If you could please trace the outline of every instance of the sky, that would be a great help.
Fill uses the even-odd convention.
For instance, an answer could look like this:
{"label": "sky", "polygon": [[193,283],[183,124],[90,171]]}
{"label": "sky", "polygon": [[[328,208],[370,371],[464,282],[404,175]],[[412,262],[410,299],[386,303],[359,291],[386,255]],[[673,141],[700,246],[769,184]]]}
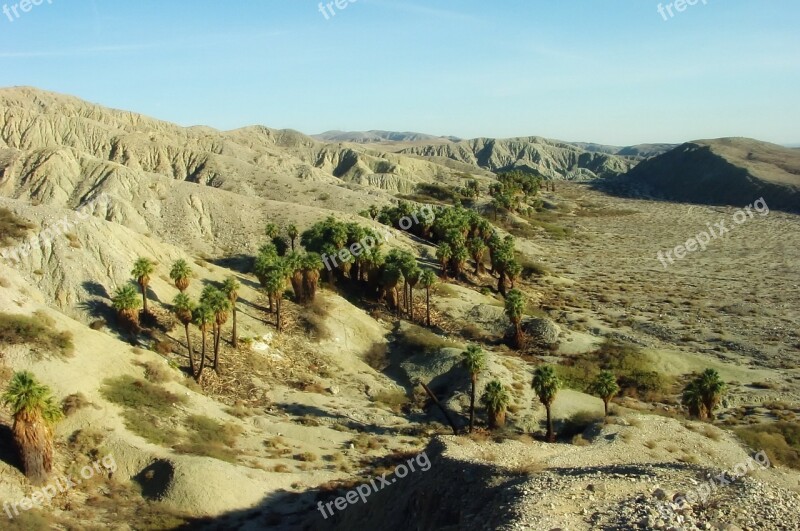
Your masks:
{"label": "sky", "polygon": [[653,0],[340,0],[329,9],[312,0],[171,0],[36,0],[40,5],[27,4],[27,0],[0,0],[0,86],[29,86],[74,95],[94,103],[141,113],[183,125],[206,125],[225,130],[256,124],[313,134],[335,129],[412,131],[466,138],[530,136],[621,145],[741,136],[785,144],[800,144],[800,3],[796,0],[699,0],[677,12],[675,0],[659,3]]}

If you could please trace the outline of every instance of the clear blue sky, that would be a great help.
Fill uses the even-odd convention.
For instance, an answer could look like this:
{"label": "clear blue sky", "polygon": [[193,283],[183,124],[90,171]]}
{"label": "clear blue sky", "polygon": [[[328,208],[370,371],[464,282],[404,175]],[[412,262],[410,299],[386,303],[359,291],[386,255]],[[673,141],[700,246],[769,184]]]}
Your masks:
{"label": "clear blue sky", "polygon": [[[789,0],[701,0],[665,21],[653,0],[357,0],[326,21],[314,0],[154,1],[48,0],[16,18],[0,13],[0,86],[27,85],[78,96],[103,105],[139,112],[184,125],[205,124],[225,130],[253,124],[316,133],[331,129],[360,130],[371,129],[406,130],[466,137],[538,135],[561,139],[625,145],[646,142],[673,142],[721,136],[747,136],[780,143],[800,143],[800,1]],[[21,0],[0,0],[10,8]]]}

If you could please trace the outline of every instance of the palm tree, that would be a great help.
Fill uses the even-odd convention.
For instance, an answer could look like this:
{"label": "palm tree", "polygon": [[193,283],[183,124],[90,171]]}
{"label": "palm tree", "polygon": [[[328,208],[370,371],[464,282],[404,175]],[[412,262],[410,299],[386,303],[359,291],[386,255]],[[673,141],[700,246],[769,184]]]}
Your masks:
{"label": "palm tree", "polygon": [[277,236],[279,232],[279,230],[276,224],[269,222],[265,227],[265,235],[271,240]]}
{"label": "palm tree", "polygon": [[714,420],[714,410],[719,404],[726,389],[726,384],[721,380],[717,371],[709,368],[704,371],[698,379],[698,386],[702,399],[703,404],[710,420]]}
{"label": "palm tree", "polygon": [[213,369],[219,373],[219,351],[221,340],[221,330],[222,326],[227,321],[230,308],[230,301],[226,295],[213,286],[206,286],[201,296],[201,304],[206,305],[214,314],[214,354]]}
{"label": "palm tree", "polygon": [[134,287],[129,284],[127,284],[117,289],[112,299],[112,306],[117,312],[120,318],[127,322],[130,326],[134,328],[138,327],[139,319],[139,314],[138,310],[140,306],[139,297]]}
{"label": "palm tree", "polygon": [[14,416],[13,435],[21,455],[25,474],[34,485],[41,485],[47,482],[53,466],[53,440],[52,425],[62,418],[63,414],[52,396],[49,388],[38,383],[32,373],[25,371],[15,373],[2,397],[4,404],[9,405]]}
{"label": "palm tree", "polygon": [[200,329],[202,337],[202,347],[200,364],[195,379],[198,383],[201,381],[203,371],[205,367],[206,359],[206,340],[208,327],[213,325],[215,317],[214,312],[207,304],[202,303],[194,309],[193,316],[193,323]]}
{"label": "palm tree", "polygon": [[295,250],[295,242],[298,236],[299,236],[299,232],[297,228],[294,224],[290,224],[287,228],[287,236],[289,237],[291,246],[291,251],[294,252]]}
{"label": "palm tree", "polygon": [[313,301],[315,298],[320,276],[320,271],[323,266],[321,258],[318,254],[312,252],[303,256],[302,262],[303,284],[303,290],[306,301]]}
{"label": "palm tree", "polygon": [[188,351],[189,355],[190,368],[193,378],[195,374],[195,367],[194,358],[189,329],[190,324],[192,323],[193,317],[194,304],[185,293],[180,293],[174,298],[172,311],[178,320],[184,325]]}
{"label": "palm tree", "polygon": [[482,403],[487,409],[490,430],[501,427],[505,425],[506,408],[511,398],[501,382],[496,379],[488,383],[481,398]]}
{"label": "palm tree", "polygon": [[683,390],[682,395],[681,402],[688,410],[689,415],[696,418],[701,419],[705,418],[705,407],[703,403],[702,395],[699,387],[699,383],[696,379],[690,381]]}
{"label": "palm tree", "polygon": [[133,277],[139,285],[141,290],[143,302],[143,312],[146,316],[148,313],[148,301],[146,292],[150,281],[150,276],[154,270],[154,266],[153,262],[146,258],[138,258],[135,262],[131,273]]}
{"label": "palm tree", "polygon": [[515,328],[515,338],[514,340],[516,348],[522,348],[523,342],[523,334],[521,326],[521,320],[524,308],[524,300],[523,295],[519,290],[513,289],[507,293],[505,304],[505,311]]}
{"label": "palm tree", "polygon": [[275,302],[276,308],[276,331],[282,332],[281,311],[283,295],[286,285],[286,280],[284,272],[281,268],[277,268],[270,271],[267,276],[265,285],[266,289]]}
{"label": "palm tree", "polygon": [[232,345],[234,349],[238,348],[237,314],[236,304],[239,296],[238,292],[241,286],[234,276],[229,276],[224,280],[222,287],[222,291],[227,297],[230,303],[232,310]]}
{"label": "palm tree", "polygon": [[471,378],[470,420],[469,431],[472,432],[474,424],[474,416],[476,389],[479,373],[485,369],[486,365],[486,357],[484,352],[478,345],[469,345],[467,349],[462,354],[462,364],[469,373]]}
{"label": "palm tree", "polygon": [[453,251],[450,245],[446,243],[439,244],[436,254],[440,264],[442,271],[442,275],[444,279],[448,279],[448,267],[451,259],[453,255]]}
{"label": "palm tree", "polygon": [[192,273],[192,269],[185,260],[179,258],[173,265],[170,272],[170,277],[179,291],[183,293],[188,287]]}
{"label": "palm tree", "polygon": [[611,371],[604,370],[600,372],[592,383],[590,387],[592,393],[600,397],[604,403],[604,416],[608,417],[608,406],[610,401],[620,390],[615,377]]}
{"label": "palm tree", "polygon": [[532,386],[542,404],[545,406],[547,415],[547,432],[546,437],[549,442],[555,442],[555,434],[553,430],[553,426],[551,412],[551,407],[559,389],[561,384],[552,366],[546,365],[535,368],[532,382]]}
{"label": "palm tree", "polygon": [[426,324],[429,328],[431,326],[430,311],[430,295],[431,287],[436,284],[437,280],[436,274],[431,269],[425,269],[420,276],[420,284],[426,291]]}
{"label": "palm tree", "polygon": [[408,300],[407,307],[409,315],[409,320],[413,322],[414,318],[414,310],[413,306],[414,302],[413,297],[413,289],[419,282],[422,273],[420,269],[415,265],[404,274],[408,288]]}
{"label": "palm tree", "polygon": [[487,247],[483,239],[478,237],[468,239],[467,243],[467,247],[475,263],[475,275],[478,276],[484,272],[484,264],[483,262]]}

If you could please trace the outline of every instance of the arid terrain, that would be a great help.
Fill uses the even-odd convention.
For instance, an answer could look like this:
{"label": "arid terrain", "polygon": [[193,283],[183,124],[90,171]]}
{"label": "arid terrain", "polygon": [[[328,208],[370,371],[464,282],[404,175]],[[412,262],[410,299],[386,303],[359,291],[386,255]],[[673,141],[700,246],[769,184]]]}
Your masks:
{"label": "arid terrain", "polygon": [[[725,174],[714,157],[719,186],[757,194],[769,180],[769,195],[738,196],[675,197],[654,193],[668,175],[681,176],[687,160],[665,143],[621,148],[530,138],[465,140],[380,131],[312,136],[260,126],[230,131],[177,125],[32,88],[0,89],[0,391],[5,391],[17,372],[29,371],[50,390],[64,418],[52,424],[53,467],[49,478],[79,477],[84,467],[110,456],[114,463],[32,509],[20,504],[40,488],[29,481],[13,430],[15,411],[0,407],[0,501],[12,503],[0,517],[0,529],[126,530],[197,529],[566,529],[800,530],[800,227],[797,167],[788,149],[748,140],[749,157],[738,152],[742,141],[702,141],[736,170]],[[357,262],[330,273],[323,266],[291,269],[278,282],[258,265],[273,237],[310,255],[316,228],[333,226],[333,255],[343,247],[335,222],[382,234],[383,262]],[[212,351],[213,326],[181,321],[171,267],[181,259],[191,268],[185,293],[195,303],[231,277],[239,284],[235,301],[238,344],[234,346],[231,307],[220,325],[219,367],[196,378],[191,364]],[[514,236],[506,256],[442,260],[441,249],[465,236],[390,220],[393,210],[469,218],[469,239]],[[711,417],[693,415],[684,396],[687,384],[709,368],[726,384]],[[118,304],[123,287],[141,288],[131,272],[140,257],[154,266],[143,288],[150,312],[132,307],[137,326]],[[554,443],[547,438],[547,411],[532,384],[542,367],[552,367],[561,384],[552,404]],[[470,345],[482,349],[486,360],[476,378],[475,428],[470,432],[471,375],[461,361]],[[489,427],[491,400],[481,401],[495,381],[506,391],[505,426]],[[600,369],[613,371],[619,384],[608,414],[592,383]],[[690,252],[675,250],[722,221],[729,230]],[[419,276],[406,307],[403,280],[431,270],[429,327],[424,284]],[[315,296],[304,300],[292,275],[301,270],[320,280]],[[497,184],[525,186],[535,180],[536,191],[517,194],[504,206]],[[368,496],[340,508],[336,501],[364,484],[373,486]],[[512,288],[520,293],[520,343],[508,302]],[[402,273],[389,267],[402,250],[407,259]],[[396,473],[415,458],[417,471]],[[373,485],[382,476],[393,478],[379,489]]]}

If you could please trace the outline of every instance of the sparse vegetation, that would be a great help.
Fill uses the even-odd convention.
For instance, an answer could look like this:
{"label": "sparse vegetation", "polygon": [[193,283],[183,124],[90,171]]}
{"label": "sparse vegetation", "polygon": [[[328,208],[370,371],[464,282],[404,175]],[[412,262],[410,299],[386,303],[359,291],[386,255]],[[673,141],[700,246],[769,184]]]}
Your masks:
{"label": "sparse vegetation", "polygon": [[40,355],[44,354],[48,355],[69,356],[74,352],[73,337],[70,332],[60,332],[55,329],[55,321],[43,312],[37,312],[32,316],[27,316],[15,314],[0,313],[0,344],[13,345],[25,344],[30,346],[34,352]]}

